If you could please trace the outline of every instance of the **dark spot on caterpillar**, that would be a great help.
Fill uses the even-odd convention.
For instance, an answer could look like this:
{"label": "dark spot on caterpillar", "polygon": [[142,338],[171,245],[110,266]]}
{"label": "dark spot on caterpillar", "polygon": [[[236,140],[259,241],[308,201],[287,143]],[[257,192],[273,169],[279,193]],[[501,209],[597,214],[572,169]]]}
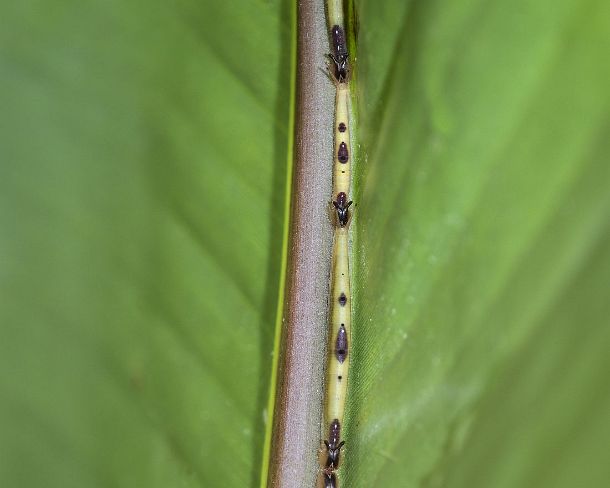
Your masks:
{"label": "dark spot on caterpillar", "polygon": [[337,157],[338,157],[339,162],[344,164],[348,162],[349,160],[349,155],[346,143],[345,142],[341,142],[339,146]]}
{"label": "dark spot on caterpillar", "polygon": [[344,132],[346,131],[346,124],[342,122],[341,122],[338,127],[338,130],[343,133]]}
{"label": "dark spot on caterpillar", "polygon": [[333,201],[333,204],[337,210],[337,216],[339,224],[342,227],[348,224],[349,218],[349,207],[352,203],[352,201],[347,202],[347,196],[344,192],[340,192],[337,196],[336,201]]}
{"label": "dark spot on caterpillar", "polygon": [[347,302],[347,298],[345,294],[343,293],[342,292],[338,299],[339,303],[341,306],[345,306]]}
{"label": "dark spot on caterpillar", "polygon": [[342,324],[337,334],[335,346],[335,354],[339,362],[342,363],[344,362],[347,356],[348,342],[346,330],[343,324]]}
{"label": "dark spot on caterpillar", "polygon": [[340,431],[341,427],[338,419],[334,419],[331,423],[329,431],[329,439],[324,441],[327,448],[328,454],[326,464],[326,468],[334,469],[338,467],[339,463],[340,451],[345,442],[340,440]]}
{"label": "dark spot on caterpillar", "polygon": [[338,378],[339,381],[343,380],[342,379],[342,375],[339,375]]}

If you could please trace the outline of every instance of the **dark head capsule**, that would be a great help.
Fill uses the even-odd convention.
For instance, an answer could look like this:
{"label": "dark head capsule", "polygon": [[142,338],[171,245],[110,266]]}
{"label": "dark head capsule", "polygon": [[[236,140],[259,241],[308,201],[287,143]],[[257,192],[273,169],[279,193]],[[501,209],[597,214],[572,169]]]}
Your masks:
{"label": "dark head capsule", "polygon": [[329,55],[335,66],[335,77],[339,82],[343,82],[347,79],[348,69],[348,54],[344,31],[340,26],[334,25],[331,29],[331,35],[332,53]]}
{"label": "dark head capsule", "polygon": [[339,362],[342,363],[344,362],[347,356],[348,352],[348,344],[347,333],[345,328],[343,324],[342,324],[338,331],[336,340],[335,345],[335,354]]}
{"label": "dark head capsule", "polygon": [[339,162],[344,164],[348,162],[349,160],[349,154],[346,143],[345,142],[341,142],[339,146],[337,155]]}
{"label": "dark head capsule", "polygon": [[339,463],[341,449],[345,443],[344,441],[340,441],[340,430],[341,428],[338,419],[334,419],[331,424],[329,430],[329,440],[324,442],[327,448],[328,454],[326,464],[326,468],[335,469],[338,467]]}
{"label": "dark head capsule", "polygon": [[349,218],[349,207],[353,202],[351,201],[347,202],[347,196],[344,192],[340,192],[337,196],[337,200],[332,202],[337,211],[337,216],[340,226],[343,227],[348,224]]}

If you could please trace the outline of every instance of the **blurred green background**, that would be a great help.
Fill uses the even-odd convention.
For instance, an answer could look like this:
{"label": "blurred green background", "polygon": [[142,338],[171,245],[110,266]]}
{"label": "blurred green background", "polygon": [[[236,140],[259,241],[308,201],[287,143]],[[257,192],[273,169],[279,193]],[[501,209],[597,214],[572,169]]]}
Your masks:
{"label": "blurred green background", "polygon": [[[0,5],[0,487],[259,486],[279,279],[290,99],[290,45],[294,29],[290,2],[30,1]],[[354,350],[342,486],[459,487],[600,487],[610,478],[606,454],[610,439],[610,303],[607,296],[610,279],[610,66],[610,3],[590,0],[444,1],[364,0],[356,4],[360,160],[355,176],[357,209],[354,228]]]}

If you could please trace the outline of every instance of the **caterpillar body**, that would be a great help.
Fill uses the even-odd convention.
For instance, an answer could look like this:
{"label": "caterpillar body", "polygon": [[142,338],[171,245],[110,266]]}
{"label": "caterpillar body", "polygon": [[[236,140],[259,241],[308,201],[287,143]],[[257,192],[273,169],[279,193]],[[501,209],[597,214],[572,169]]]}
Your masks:
{"label": "caterpillar body", "polygon": [[[348,232],[347,227],[336,227],[334,239],[332,273],[331,306],[328,365],[327,376],[327,400],[325,422],[329,429],[327,444],[329,459],[334,456],[330,453],[334,449],[340,449],[340,431],[343,420],[349,368],[349,348],[351,325],[351,308],[348,245]],[[332,463],[335,468],[338,463],[338,452],[336,456],[337,461]]]}
{"label": "caterpillar body", "polygon": [[336,109],[335,116],[335,144],[333,186],[335,196],[342,192],[349,196],[349,192],[351,181],[351,150],[349,124],[349,110],[350,92],[347,84],[337,83],[335,105]]}
{"label": "caterpillar body", "polygon": [[334,471],[339,467],[341,450],[345,443],[341,436],[348,382],[350,334],[351,326],[351,303],[349,261],[349,237],[347,225],[340,224],[335,227],[333,249],[333,257],[331,281],[330,328],[329,338],[324,425],[328,428],[324,442],[326,450],[323,468],[323,480],[325,488],[337,488],[337,479]]}

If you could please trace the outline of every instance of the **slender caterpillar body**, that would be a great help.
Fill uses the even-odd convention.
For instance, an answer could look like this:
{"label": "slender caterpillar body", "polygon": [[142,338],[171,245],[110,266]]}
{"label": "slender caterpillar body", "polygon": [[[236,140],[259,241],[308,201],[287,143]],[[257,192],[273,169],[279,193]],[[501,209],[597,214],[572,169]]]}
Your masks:
{"label": "slender caterpillar body", "polygon": [[[345,442],[341,437],[348,381],[351,320],[351,303],[349,261],[349,238],[347,222],[344,226],[340,223],[335,227],[333,249],[333,258],[331,276],[330,331],[329,336],[326,390],[326,399],[324,425],[328,428],[324,442],[326,450],[322,473],[324,488],[337,488],[337,481],[335,470],[339,467],[341,450]],[[339,194],[345,196],[344,192]]]}
{"label": "slender caterpillar body", "polygon": [[325,424],[330,428],[328,443],[339,446],[340,430],[343,419],[349,367],[349,348],[351,325],[351,304],[348,247],[348,232],[347,227],[337,227],[335,232],[333,252],[331,302],[329,353],[328,362]]}
{"label": "slender caterpillar body", "polygon": [[335,102],[335,145],[333,185],[334,194],[336,195],[342,192],[349,195],[349,191],[351,182],[351,150],[349,124],[349,112],[350,92],[347,84],[337,83],[336,97]]}

